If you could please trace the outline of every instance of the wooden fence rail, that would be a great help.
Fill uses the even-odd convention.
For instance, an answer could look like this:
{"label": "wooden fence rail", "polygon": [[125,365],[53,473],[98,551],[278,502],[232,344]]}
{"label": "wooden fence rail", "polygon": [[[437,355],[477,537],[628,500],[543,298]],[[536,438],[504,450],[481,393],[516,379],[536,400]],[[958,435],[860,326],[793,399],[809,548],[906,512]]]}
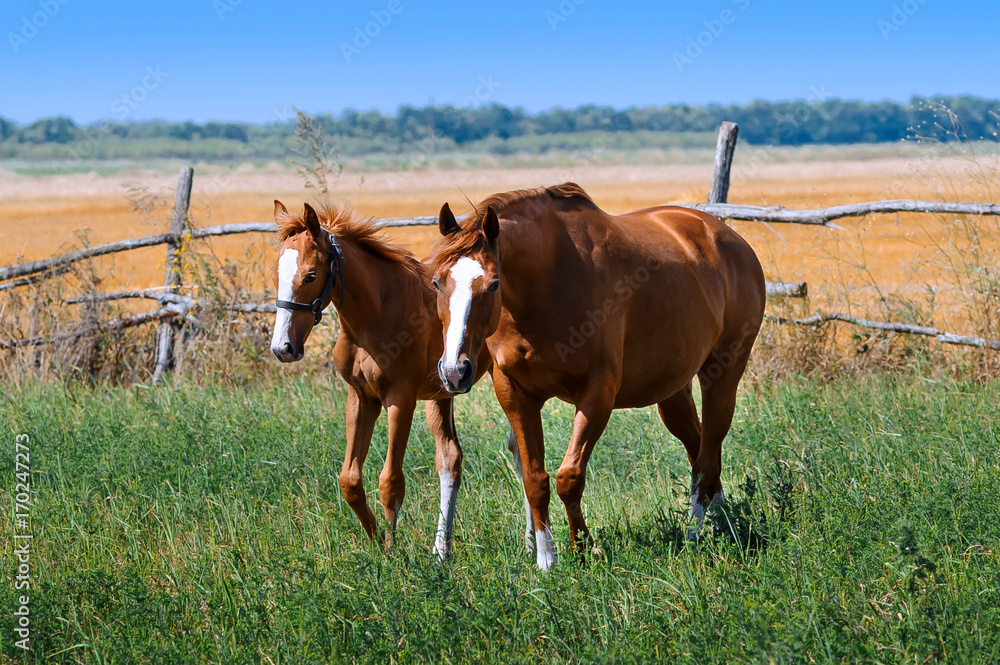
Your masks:
{"label": "wooden fence rail", "polygon": [[1000,351],[1000,341],[976,336],[967,336],[944,332],[932,327],[903,323],[876,321],[836,312],[823,314],[818,313],[809,317],[799,318],[767,317],[771,322],[782,324],[794,324],[804,326],[815,326],[830,322],[845,322],[863,328],[882,331],[933,337],[946,344],[983,348]]}
{"label": "wooden fence rail", "polygon": [[[820,209],[787,209],[780,206],[756,206],[723,203],[705,204],[677,204],[703,211],[725,220],[738,220],[771,223],[786,223],[823,226],[830,226],[833,219],[863,216],[868,214],[901,212],[946,213],[980,215],[1000,215],[1000,204],[987,204],[909,200],[888,200],[837,206]],[[0,268],[0,282],[45,272],[81,261],[105,255],[188,240],[247,233],[275,233],[276,225],[270,222],[248,222],[204,227],[186,231],[181,235],[166,233],[96,245],[53,257]],[[381,220],[380,226],[391,227],[431,225],[438,224],[437,216],[417,216]]]}
{"label": "wooden fence rail", "polygon": [[[149,247],[168,245],[165,286],[159,289],[142,289],[88,295],[67,299],[68,304],[136,298],[157,300],[161,307],[153,312],[86,326],[78,330],[46,338],[39,337],[0,342],[0,349],[11,349],[88,336],[154,322],[161,322],[154,380],[170,369],[176,328],[184,316],[203,307],[194,298],[180,294],[179,272],[173,269],[183,246],[192,240],[246,233],[275,233],[276,225],[269,222],[251,222],[211,226],[195,229],[186,228],[193,170],[186,167],[181,170],[170,232],[92,246],[44,259],[0,267],[0,291],[26,286],[68,272],[75,263],[102,256]],[[818,209],[790,209],[779,206],[758,206],[727,203],[732,161],[738,134],[738,125],[726,121],[720,128],[711,187],[706,203],[679,204],[706,212],[724,220],[798,224],[839,228],[833,220],[872,214],[912,213],[934,213],[980,215],[1000,215],[1000,204],[909,200],[886,200],[850,204]],[[837,321],[871,329],[934,337],[943,343],[1000,350],[1000,341],[946,333],[933,328],[901,323],[873,321],[832,312],[799,319],[769,318],[779,324],[817,325]],[[769,297],[806,297],[808,290],[804,282],[766,284]],[[380,224],[386,227],[437,225],[436,215],[381,219]],[[274,313],[275,305],[267,303],[230,303],[223,306],[225,310],[242,313]]]}

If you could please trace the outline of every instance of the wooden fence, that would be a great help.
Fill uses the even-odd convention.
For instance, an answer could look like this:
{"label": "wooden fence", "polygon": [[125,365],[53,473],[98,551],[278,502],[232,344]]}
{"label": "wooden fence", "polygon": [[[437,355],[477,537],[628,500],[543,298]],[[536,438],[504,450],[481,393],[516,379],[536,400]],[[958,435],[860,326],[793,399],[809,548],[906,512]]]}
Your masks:
{"label": "wooden fence", "polygon": [[[235,234],[276,232],[275,223],[250,222],[195,228],[188,227],[188,212],[193,182],[193,168],[184,166],[180,172],[169,232],[88,247],[45,259],[0,267],[0,291],[27,286],[68,272],[75,263],[102,256],[148,247],[167,245],[164,287],[97,294],[65,300],[68,304],[136,298],[156,300],[161,307],[152,312],[99,323],[57,336],[25,338],[0,343],[0,348],[11,349],[82,337],[106,330],[118,330],[154,322],[159,322],[154,383],[173,367],[174,337],[185,315],[199,307],[195,300],[178,292],[181,287],[181,271],[177,269],[183,246],[192,240]],[[731,169],[738,133],[738,125],[725,121],[720,128],[709,195],[706,203],[682,204],[727,220],[837,227],[833,220],[877,213],[943,213],[981,215],[1000,215],[1000,204],[987,204],[909,200],[885,200],[815,209],[789,209],[779,206],[754,206],[727,203]],[[943,343],[1000,350],[1000,341],[943,332],[934,328],[902,323],[874,321],[834,312],[798,319],[772,317],[772,321],[783,324],[814,325],[833,321],[846,322],[863,328],[934,337]],[[770,297],[806,297],[808,289],[804,282],[766,284]],[[433,225],[437,223],[437,216],[382,219],[381,225],[388,227]],[[267,303],[239,303],[226,306],[229,310],[242,313],[274,313],[274,305]]]}

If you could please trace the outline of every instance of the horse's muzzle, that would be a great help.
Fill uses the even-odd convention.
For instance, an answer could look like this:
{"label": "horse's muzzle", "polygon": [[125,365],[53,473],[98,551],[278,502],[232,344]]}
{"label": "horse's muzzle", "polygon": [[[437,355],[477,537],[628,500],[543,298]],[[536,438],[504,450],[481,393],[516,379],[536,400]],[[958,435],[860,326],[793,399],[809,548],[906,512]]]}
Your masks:
{"label": "horse's muzzle", "polygon": [[304,354],[303,349],[297,349],[289,340],[281,344],[276,344],[271,347],[272,352],[279,361],[283,363],[288,363],[300,360]]}
{"label": "horse's muzzle", "polygon": [[475,374],[472,364],[467,358],[454,365],[445,365],[443,360],[438,362],[438,372],[444,387],[449,393],[456,394],[461,394],[468,393],[474,384]]}

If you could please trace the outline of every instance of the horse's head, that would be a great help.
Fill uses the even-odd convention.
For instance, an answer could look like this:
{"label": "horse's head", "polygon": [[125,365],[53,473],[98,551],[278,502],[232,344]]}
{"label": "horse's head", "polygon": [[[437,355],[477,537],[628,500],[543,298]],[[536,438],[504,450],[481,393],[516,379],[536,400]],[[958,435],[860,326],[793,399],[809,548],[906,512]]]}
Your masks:
{"label": "horse's head", "polygon": [[304,214],[300,217],[291,216],[280,201],[275,200],[274,215],[282,244],[277,259],[272,267],[271,276],[277,290],[277,313],[271,344],[272,353],[283,363],[297,361],[303,357],[305,343],[314,326],[321,318],[321,310],[330,304],[336,292],[333,282],[343,280],[337,268],[340,255],[333,236],[322,227],[315,210],[307,203],[304,207]]}
{"label": "horse's head", "polygon": [[446,390],[452,393],[464,393],[470,390],[477,374],[476,364],[486,340],[497,329],[501,308],[500,285],[501,276],[497,242],[499,222],[496,212],[489,207],[479,219],[460,227],[446,202],[442,208],[439,217],[439,228],[443,236],[434,263],[433,283],[437,293],[438,314],[443,324],[444,351],[438,365],[438,372]]}

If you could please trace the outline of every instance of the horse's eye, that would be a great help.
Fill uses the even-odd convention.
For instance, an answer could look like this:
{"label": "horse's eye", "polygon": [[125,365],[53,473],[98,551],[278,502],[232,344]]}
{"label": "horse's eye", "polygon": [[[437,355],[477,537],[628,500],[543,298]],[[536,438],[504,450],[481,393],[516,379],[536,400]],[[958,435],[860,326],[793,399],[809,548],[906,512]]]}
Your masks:
{"label": "horse's eye", "polygon": [[437,277],[436,277],[432,279],[432,283],[435,289],[435,290],[440,291],[441,289],[441,285]]}
{"label": "horse's eye", "polygon": [[499,289],[500,285],[500,281],[496,280],[490,284],[487,288],[487,293],[495,293]]}
{"label": "horse's eye", "polygon": [[316,279],[316,274],[311,272],[306,274],[303,280],[303,283],[311,283],[315,281]]}

